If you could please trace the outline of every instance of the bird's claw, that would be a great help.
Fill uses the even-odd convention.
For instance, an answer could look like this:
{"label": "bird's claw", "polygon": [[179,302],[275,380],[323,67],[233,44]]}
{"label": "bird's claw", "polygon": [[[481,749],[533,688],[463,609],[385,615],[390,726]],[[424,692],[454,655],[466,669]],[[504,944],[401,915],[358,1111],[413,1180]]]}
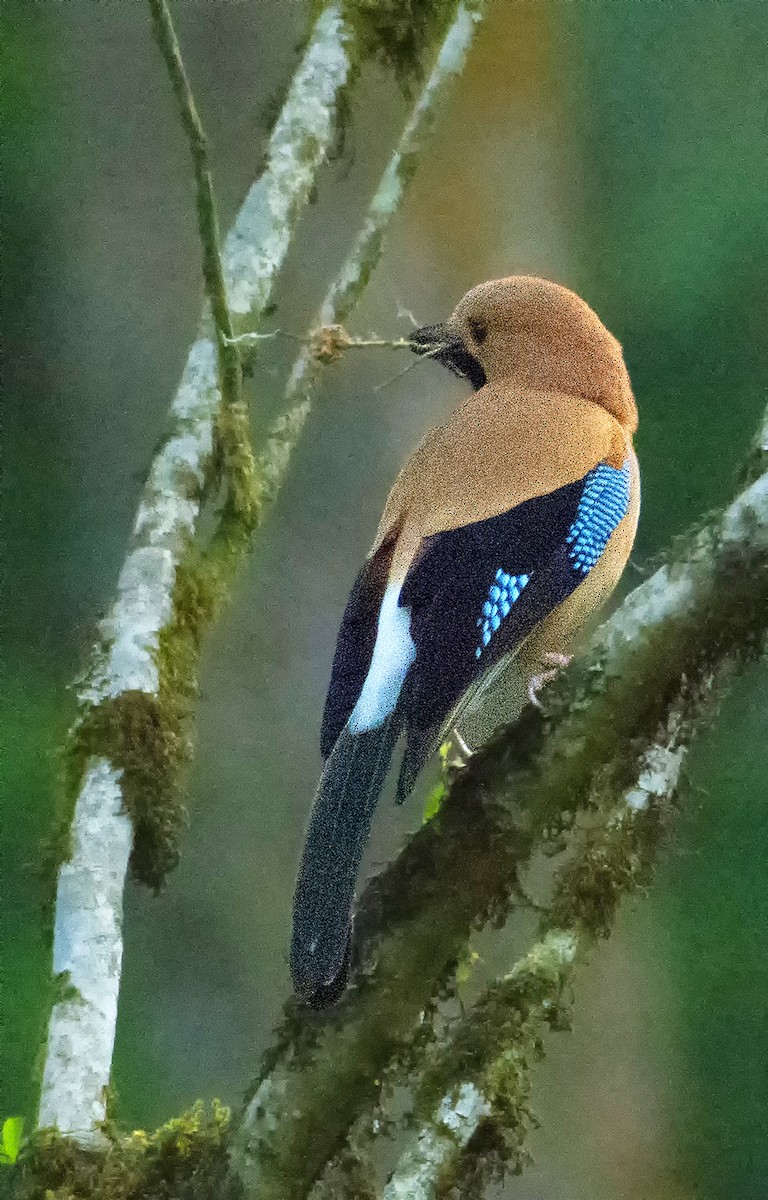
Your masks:
{"label": "bird's claw", "polygon": [[567,667],[571,663],[573,656],[557,652],[545,652],[542,656],[543,662],[554,667],[561,668]]}
{"label": "bird's claw", "polygon": [[533,675],[529,680],[527,692],[529,701],[536,708],[543,711],[543,706],[538,694],[545,685],[555,679],[563,668],[569,666],[573,656],[555,652],[546,652],[541,657],[543,663],[551,664],[550,669]]}

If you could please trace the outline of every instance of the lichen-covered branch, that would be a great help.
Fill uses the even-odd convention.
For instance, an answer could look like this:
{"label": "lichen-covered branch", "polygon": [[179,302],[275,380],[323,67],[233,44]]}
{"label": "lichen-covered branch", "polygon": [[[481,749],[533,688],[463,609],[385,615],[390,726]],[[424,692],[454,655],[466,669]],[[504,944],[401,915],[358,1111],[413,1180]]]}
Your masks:
{"label": "lichen-covered branch", "polygon": [[423,1118],[383,1192],[383,1200],[434,1200],[457,1188],[463,1196],[482,1195],[484,1184],[510,1167],[517,1173],[527,1161],[526,1138],[532,1124],[530,1101],[532,1071],[542,1052],[542,1037],[547,1029],[567,1026],[567,990],[579,950],[594,937],[608,935],[620,900],[647,877],[678,787],[683,759],[706,705],[707,687],[697,697],[685,696],[671,711],[665,728],[640,757],[636,781],[616,803],[606,802],[577,840],[576,849],[556,880],[552,902],[540,937],[508,975],[491,986],[453,1032],[421,1081],[415,1107]]}
{"label": "lichen-covered branch", "polygon": [[231,313],[250,317],[254,325],[268,302],[273,281],[285,258],[299,214],[307,202],[318,171],[332,147],[337,125],[337,106],[342,89],[348,81],[352,64],[352,41],[341,3],[330,4],[321,12],[270,139],[265,170],[250,189],[224,245],[224,264],[228,300]]}
{"label": "lichen-covered branch", "polygon": [[119,1136],[115,1128],[111,1126],[109,1139],[97,1150],[51,1129],[38,1131],[23,1150],[16,1167],[10,1194],[14,1200],[182,1200],[242,1200],[242,1191],[228,1175],[228,1156],[229,1110],[214,1100],[210,1107],[198,1102],[189,1111],[169,1121],[149,1135],[140,1129],[126,1136]]}
{"label": "lichen-covered branch", "polygon": [[554,687],[546,716],[528,707],[516,724],[498,733],[455,778],[437,816],[413,837],[396,861],[368,885],[358,908],[356,927],[363,944],[353,988],[337,1008],[323,1016],[308,1014],[289,1004],[276,1047],[265,1064],[235,1136],[234,1165],[259,1198],[273,1195],[280,1178],[285,1196],[298,1199],[323,1165],[338,1151],[358,1113],[375,1105],[388,1064],[405,1050],[463,950],[472,927],[507,915],[518,888],[518,874],[542,840],[570,827],[579,811],[590,806],[598,780],[606,795],[618,796],[636,785],[638,756],[651,747],[678,702],[683,678],[694,691],[728,659],[759,645],[768,625],[768,471],[757,478],[705,528],[690,535],[673,559],[635,590],[595,635],[585,654]]}
{"label": "lichen-covered branch", "polygon": [[[85,1142],[98,1140],[110,1070],[121,962],[122,885],[130,846],[133,873],[156,888],[176,859],[176,837],[182,817],[177,775],[189,752],[185,720],[195,693],[197,654],[202,633],[221,607],[232,564],[240,553],[258,509],[259,489],[243,434],[243,413],[237,404],[222,406],[217,343],[206,311],[172,405],[168,435],[153,462],[141,499],[114,604],[99,627],[100,640],[80,692],[80,711],[68,752],[70,790],[75,802],[71,830],[63,830],[54,927],[53,970],[66,984],[51,1013],[39,1117],[40,1126],[53,1126]],[[338,4],[321,12],[271,138],[264,173],[251,188],[223,249],[223,272],[229,309],[255,323],[265,306],[299,216],[334,137],[337,101],[350,72],[349,32]],[[213,556],[198,557],[193,547],[201,505],[224,484],[228,497]]]}
{"label": "lichen-covered branch", "polygon": [[[381,256],[384,236],[390,222],[399,209],[406,189],[415,171],[426,139],[432,127],[435,115],[449,85],[462,69],[475,31],[486,6],[478,2],[472,7],[460,2],[440,47],[432,70],[405,126],[397,146],[382,176],[354,245],[321,305],[315,324],[316,330],[321,331],[343,324],[359,299]],[[273,500],[284,479],[292,452],[308,418],[323,366],[332,355],[324,355],[316,338],[308,338],[293,366],[286,390],[286,411],[271,428],[258,460],[259,475],[265,482],[268,497]]]}
{"label": "lichen-covered branch", "polygon": [[[576,958],[578,936],[564,931],[554,930],[546,934],[496,987],[484,997],[461,1027],[461,1037],[452,1042],[439,1066],[439,1076],[450,1062],[458,1068],[455,1086],[451,1082],[427,1121],[423,1122],[383,1191],[383,1200],[433,1200],[454,1186],[467,1148],[490,1127],[502,1105],[515,1111],[513,1130],[506,1129],[505,1160],[511,1158],[519,1168],[527,1128],[530,1122],[530,1071],[538,1053],[541,1032],[557,1011]],[[486,1153],[492,1148],[499,1153],[494,1140],[488,1140],[482,1148]],[[491,1035],[489,1023],[497,1014],[501,1020]],[[434,1087],[434,1078],[430,1075],[425,1086]],[[483,1038],[482,1051],[473,1043]]]}

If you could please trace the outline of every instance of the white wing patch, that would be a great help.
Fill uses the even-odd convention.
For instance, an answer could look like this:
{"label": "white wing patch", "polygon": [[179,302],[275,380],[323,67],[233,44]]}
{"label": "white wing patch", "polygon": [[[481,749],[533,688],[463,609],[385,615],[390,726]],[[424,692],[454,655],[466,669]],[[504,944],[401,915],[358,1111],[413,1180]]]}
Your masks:
{"label": "white wing patch", "polygon": [[348,721],[350,732],[357,733],[378,728],[394,710],[408,670],[416,656],[416,648],[410,633],[410,609],[399,606],[400,585],[390,584],[385,591],[380,611],[375,644],[371,664],[359,697]]}

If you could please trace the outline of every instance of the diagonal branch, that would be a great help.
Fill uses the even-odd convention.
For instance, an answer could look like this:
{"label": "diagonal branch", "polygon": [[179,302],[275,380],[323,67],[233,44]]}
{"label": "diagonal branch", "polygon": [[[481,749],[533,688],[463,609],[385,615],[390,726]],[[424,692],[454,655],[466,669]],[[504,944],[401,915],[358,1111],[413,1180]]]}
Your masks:
{"label": "diagonal branch", "polygon": [[647,876],[678,789],[682,766],[691,740],[711,705],[708,685],[699,695],[681,697],[652,745],[643,751],[636,766],[636,781],[616,803],[609,803],[579,840],[577,849],[557,880],[548,918],[539,938],[508,974],[489,988],[455,1030],[421,1082],[415,1107],[426,1113],[384,1189],[383,1200],[434,1200],[452,1187],[462,1189],[471,1183],[475,1195],[493,1174],[500,1175],[508,1166],[518,1173],[525,1164],[527,1134],[534,1120],[530,1109],[531,1071],[541,1056],[541,1038],[546,1029],[564,1027],[563,995],[571,980],[579,952],[596,936],[608,934],[619,901]]}
{"label": "diagonal branch", "polygon": [[615,797],[635,785],[633,766],[667,723],[679,697],[683,677],[695,691],[728,658],[759,645],[768,624],[768,477],[765,471],[703,529],[692,533],[674,558],[636,589],[595,635],[585,655],[561,680],[546,718],[529,708],[517,723],[498,733],[455,778],[438,816],[414,836],[395,862],[369,885],[360,903],[358,923],[366,939],[355,987],[335,1010],[317,1017],[289,1004],[276,1046],[265,1064],[235,1138],[234,1165],[259,1196],[274,1194],[260,1182],[280,1170],[286,1197],[302,1197],[310,1163],[324,1163],[337,1152],[358,1114],[376,1105],[386,1066],[406,1048],[464,948],[471,929],[491,919],[503,920],[515,898],[519,873],[542,840],[570,827],[578,811],[590,807],[596,786]]}
{"label": "diagonal branch", "polygon": [[[70,788],[74,804],[71,829],[64,831],[55,908],[53,972],[63,986],[51,1014],[39,1116],[40,1126],[52,1125],[86,1143],[98,1141],[110,1072],[122,954],[122,891],[130,854],[134,873],[156,887],[176,859],[175,838],[181,818],[177,773],[189,754],[185,723],[195,692],[197,654],[202,633],[221,607],[229,578],[225,567],[242,545],[258,509],[260,489],[241,438],[245,415],[237,403],[222,407],[217,358],[224,350],[219,296],[213,306],[219,335],[212,339],[210,313],[205,312],[171,408],[168,434],[153,462],[140,502],[113,606],[98,628],[100,637],[79,695],[80,711],[70,740]],[[266,304],[295,227],[334,137],[338,97],[350,74],[349,32],[338,3],[321,12],[270,140],[265,171],[250,190],[224,246],[223,270],[229,309],[256,324]],[[201,508],[223,482],[229,488],[222,554],[201,564],[191,552]]]}
{"label": "diagonal branch", "polygon": [[[436,113],[449,85],[462,70],[476,29],[484,14],[485,3],[477,3],[472,7],[460,2],[453,20],[444,37],[431,72],[405,126],[397,146],[381,178],[355,243],[321,305],[315,323],[316,329],[321,331],[344,323],[359,300],[381,256],[384,236],[391,220],[400,208],[406,189],[414,174],[425,142],[433,126]],[[309,337],[294,363],[286,389],[286,411],[272,426],[258,460],[259,473],[266,483],[268,499],[274,499],[285,477],[291,454],[306,423],[321,377],[324,357],[317,352],[317,338]]]}

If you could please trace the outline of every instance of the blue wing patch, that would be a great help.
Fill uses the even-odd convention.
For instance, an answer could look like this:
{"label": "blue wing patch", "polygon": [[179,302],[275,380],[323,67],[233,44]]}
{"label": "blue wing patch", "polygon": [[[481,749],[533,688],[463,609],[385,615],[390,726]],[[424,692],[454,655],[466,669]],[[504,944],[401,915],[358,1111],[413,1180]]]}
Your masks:
{"label": "blue wing patch", "polygon": [[[582,492],[574,519],[565,538],[569,560],[575,572],[583,578],[594,567],[604,551],[612,533],[628,511],[630,490],[630,465],[626,460],[621,469],[617,469],[606,463],[599,463],[584,479]],[[482,616],[475,621],[480,630],[480,641],[475,650],[475,659],[480,659],[484,651],[530,580],[533,573],[513,574],[498,568],[482,608]]]}
{"label": "blue wing patch", "polygon": [[503,514],[427,537],[404,582],[400,603],[409,607],[416,656],[404,684],[402,702],[408,744],[397,789],[400,798],[408,792],[419,769],[432,750],[443,720],[476,676],[521,644],[531,631],[575,591],[604,552],[612,534],[628,511],[631,481],[629,460],[619,469],[600,462],[581,479],[524,502]]}
{"label": "blue wing patch", "polygon": [[481,629],[481,643],[476,647],[475,658],[480,658],[484,648],[488,646],[494,633],[498,630],[503,619],[508,616],[512,606],[519,598],[522,591],[530,580],[530,574],[511,574],[499,568],[488,592],[488,596],[483,605],[482,616],[477,619],[477,624]]}
{"label": "blue wing patch", "polygon": [[620,471],[606,463],[599,463],[585,478],[583,492],[579,502],[576,517],[570,528],[565,540],[569,548],[568,555],[575,569],[584,577],[594,567],[605,549],[611,535],[628,511],[630,494],[630,464],[626,460]]}
{"label": "blue wing patch", "polygon": [[[573,593],[602,556],[614,531],[629,509],[631,479],[629,460],[620,469],[599,462],[583,478],[526,501],[501,514],[426,537],[402,585],[398,605],[409,610],[408,627],[415,651],[401,686],[396,715],[407,733],[407,748],[397,792],[405,796],[432,747],[445,718],[478,674],[515,649],[544,618]],[[340,631],[323,722],[322,749],[326,757],[358,701],[371,668],[380,614],[399,527],[366,563],[351,594]]]}

